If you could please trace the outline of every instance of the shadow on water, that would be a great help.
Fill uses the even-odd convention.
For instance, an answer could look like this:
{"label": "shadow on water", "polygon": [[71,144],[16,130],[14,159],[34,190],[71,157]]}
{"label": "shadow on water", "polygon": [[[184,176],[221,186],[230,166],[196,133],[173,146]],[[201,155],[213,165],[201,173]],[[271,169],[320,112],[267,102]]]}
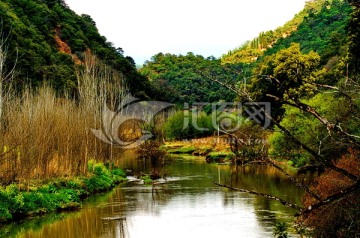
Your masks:
{"label": "shadow on water", "polygon": [[[284,207],[279,203],[265,198],[227,190],[214,185],[213,181],[228,184],[236,187],[254,190],[264,193],[269,193],[286,199],[294,203],[300,204],[303,192],[295,186],[285,177],[274,168],[266,166],[236,166],[212,164],[206,164],[204,158],[182,156],[173,158],[168,162],[167,169],[168,177],[148,186],[135,182],[130,182],[124,186],[117,187],[111,192],[94,196],[85,201],[82,211],[49,215],[43,217],[27,220],[19,224],[13,224],[0,229],[0,236],[11,237],[51,237],[56,238],[85,237],[89,238],[96,237],[158,237],[219,237],[225,235],[229,237],[272,237],[272,229],[277,221],[285,221],[289,223],[293,221],[295,212]],[[152,170],[150,162],[136,159],[136,155],[129,152],[118,161],[120,167],[128,169],[136,173],[147,173]]]}

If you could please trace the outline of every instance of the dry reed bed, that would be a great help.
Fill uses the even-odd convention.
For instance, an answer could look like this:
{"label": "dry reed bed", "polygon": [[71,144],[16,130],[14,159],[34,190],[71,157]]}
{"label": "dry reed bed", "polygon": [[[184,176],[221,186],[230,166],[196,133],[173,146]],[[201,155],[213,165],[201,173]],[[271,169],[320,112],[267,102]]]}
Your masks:
{"label": "dry reed bed", "polygon": [[35,90],[27,89],[19,96],[12,96],[8,94],[3,103],[3,113],[0,119],[0,184],[7,184],[15,182],[24,182],[34,179],[46,179],[54,177],[69,177],[81,174],[86,174],[88,159],[95,158],[100,161],[107,161],[112,159],[120,150],[97,140],[90,129],[101,127],[101,112],[105,102],[114,107],[116,101],[124,92],[123,80],[122,76],[115,73],[100,62],[93,56],[86,54],[84,66],[78,72],[78,96],[77,100],[64,96],[58,97],[53,89],[48,86],[43,86]]}

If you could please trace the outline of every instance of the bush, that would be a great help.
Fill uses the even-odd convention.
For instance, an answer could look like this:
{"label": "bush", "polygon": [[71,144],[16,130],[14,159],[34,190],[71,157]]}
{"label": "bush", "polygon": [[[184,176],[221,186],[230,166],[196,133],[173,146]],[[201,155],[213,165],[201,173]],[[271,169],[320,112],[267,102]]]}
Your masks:
{"label": "bush", "polygon": [[197,148],[193,146],[184,146],[179,148],[173,149],[171,149],[167,151],[168,153],[177,154],[191,154],[197,150]]}
{"label": "bush", "polygon": [[[329,136],[327,128],[313,116],[294,107],[286,106],[286,112],[281,124],[283,126],[293,135],[297,138],[301,138],[301,142],[305,144],[314,151],[318,152],[320,148],[320,154],[327,158],[332,159],[342,152],[346,145],[341,145],[338,140],[339,138],[335,135]],[[280,132],[277,128],[274,133],[269,138],[269,144],[270,146],[269,153],[272,157],[292,160],[295,166],[299,167],[312,162],[312,156],[300,146],[292,141],[286,134]],[[341,121],[345,122],[343,128],[351,124],[352,119],[348,117],[347,111],[350,110],[343,99],[337,98],[331,94],[317,94],[313,98],[303,101],[307,104],[311,105],[318,113],[326,118],[331,122]],[[355,128],[345,128],[352,133]]]}
{"label": "bush", "polygon": [[66,209],[78,209],[81,205],[81,198],[88,195],[96,192],[108,190],[126,179],[125,173],[120,169],[116,168],[112,170],[107,169],[103,163],[99,163],[94,160],[90,160],[88,164],[89,173],[89,177],[79,177],[69,181],[63,180],[56,180],[35,188],[33,188],[29,191],[23,191],[19,190],[19,186],[14,184],[10,185],[5,188],[0,188],[0,223],[7,222],[16,219],[20,219],[28,216],[32,216]]}
{"label": "bush", "polygon": [[286,223],[287,222],[277,222],[275,225],[274,229],[273,230],[273,235],[278,238],[286,238],[288,237],[288,233],[287,231],[288,227]]}
{"label": "bush", "polygon": [[3,222],[5,222],[12,219],[13,217],[8,208],[1,206],[0,207],[0,220],[1,224]]}
{"label": "bush", "polygon": [[172,140],[176,140],[189,139],[207,136],[212,134],[214,131],[212,124],[212,116],[202,112],[198,114],[195,114],[189,111],[178,111],[168,119],[164,126],[165,135],[167,139]]}

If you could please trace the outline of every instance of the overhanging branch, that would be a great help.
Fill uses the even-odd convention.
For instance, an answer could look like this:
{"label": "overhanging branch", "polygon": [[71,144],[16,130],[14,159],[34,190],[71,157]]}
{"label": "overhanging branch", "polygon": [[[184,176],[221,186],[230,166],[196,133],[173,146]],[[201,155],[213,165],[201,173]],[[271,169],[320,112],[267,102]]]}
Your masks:
{"label": "overhanging branch", "polygon": [[222,187],[227,188],[233,191],[235,191],[247,193],[256,195],[268,198],[272,200],[274,200],[278,201],[282,204],[287,207],[289,207],[301,212],[303,209],[303,208],[295,204],[289,202],[281,198],[267,194],[259,193],[255,191],[249,190],[244,189],[236,188],[222,184],[216,182],[212,182],[216,185]]}

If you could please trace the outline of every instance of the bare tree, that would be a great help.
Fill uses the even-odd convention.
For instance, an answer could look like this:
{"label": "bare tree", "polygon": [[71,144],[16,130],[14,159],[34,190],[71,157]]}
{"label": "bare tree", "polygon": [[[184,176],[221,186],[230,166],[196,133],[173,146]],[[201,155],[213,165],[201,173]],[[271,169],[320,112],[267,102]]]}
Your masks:
{"label": "bare tree", "polygon": [[4,99],[5,101],[7,94],[8,96],[8,90],[6,90],[6,88],[10,89],[9,84],[12,81],[16,75],[15,66],[16,68],[17,63],[17,57],[14,59],[16,59],[13,63],[13,67],[9,67],[8,57],[9,55],[9,51],[6,45],[9,35],[5,35],[3,29],[0,29],[0,127],[1,129],[2,121],[2,117],[4,108]]}

